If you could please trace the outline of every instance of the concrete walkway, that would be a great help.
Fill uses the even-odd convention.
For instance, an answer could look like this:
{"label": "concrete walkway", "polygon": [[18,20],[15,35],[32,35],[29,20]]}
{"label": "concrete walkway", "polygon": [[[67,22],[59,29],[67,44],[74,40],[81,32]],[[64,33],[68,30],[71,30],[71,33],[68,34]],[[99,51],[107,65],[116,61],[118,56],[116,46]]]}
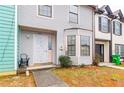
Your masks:
{"label": "concrete walkway", "polygon": [[117,66],[113,63],[100,63],[100,66],[105,66],[118,69],[124,70],[124,67]]}
{"label": "concrete walkway", "polygon": [[63,81],[59,78],[53,73],[51,73],[53,72],[49,69],[45,70],[38,70],[32,71],[34,76],[35,82],[37,87],[68,87],[68,85]]}

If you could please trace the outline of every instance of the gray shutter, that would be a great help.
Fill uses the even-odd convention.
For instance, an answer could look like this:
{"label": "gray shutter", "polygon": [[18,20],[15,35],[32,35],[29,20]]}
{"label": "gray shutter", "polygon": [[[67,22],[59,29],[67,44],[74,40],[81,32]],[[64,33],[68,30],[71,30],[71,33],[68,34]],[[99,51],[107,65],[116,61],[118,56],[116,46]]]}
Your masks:
{"label": "gray shutter", "polygon": [[108,18],[108,32],[110,32],[110,28],[111,24],[110,20]]}
{"label": "gray shutter", "polygon": [[120,35],[122,35],[122,24],[120,22]]}
{"label": "gray shutter", "polygon": [[115,35],[115,21],[113,21],[113,32]]}
{"label": "gray shutter", "polygon": [[101,17],[99,17],[99,31],[101,31]]}

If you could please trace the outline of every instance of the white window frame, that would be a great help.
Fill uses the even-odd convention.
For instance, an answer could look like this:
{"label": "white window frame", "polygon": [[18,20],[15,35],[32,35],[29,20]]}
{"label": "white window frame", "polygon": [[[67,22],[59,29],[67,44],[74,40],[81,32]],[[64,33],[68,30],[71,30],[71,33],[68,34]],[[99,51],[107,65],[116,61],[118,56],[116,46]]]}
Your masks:
{"label": "white window frame", "polygon": [[[75,5],[70,5],[69,7],[69,23],[71,23],[78,24],[79,22],[79,10],[78,12],[79,7],[78,9],[79,6]],[[71,14],[76,15],[77,19],[76,22],[71,21],[70,13]],[[77,7],[77,13],[71,11],[71,8],[70,7],[73,6]]]}
{"label": "white window frame", "polygon": [[[120,51],[123,49],[121,49],[123,45],[124,48],[124,45],[122,44],[115,44],[115,54],[117,54],[121,56],[122,57],[124,57],[124,55],[121,54],[124,53]],[[117,50],[116,49],[117,45],[119,50]],[[116,52],[118,51],[118,53]]]}
{"label": "white window frame", "polygon": [[[68,56],[76,56],[76,35],[67,35],[67,54]],[[75,37],[75,44],[73,45],[68,43],[68,37],[72,38],[74,36]],[[74,55],[69,53],[69,46],[75,46],[75,49],[73,51],[74,52]],[[72,50],[72,47],[71,47],[71,50]],[[71,41],[72,42],[72,41]],[[72,51],[71,52],[72,52]]]}
{"label": "white window frame", "polygon": [[[122,25],[121,27],[122,24],[118,21],[113,21],[114,23],[113,27],[114,25],[113,30],[113,31],[115,35],[120,35],[118,36],[122,35]],[[116,27],[117,25],[115,24],[119,24],[119,32],[120,30],[119,34],[116,29]]]}
{"label": "white window frame", "polygon": [[[101,32],[103,32],[103,33],[109,33],[109,26],[110,26],[110,22],[109,21],[110,19],[104,16],[99,16],[100,17],[99,20],[101,19],[101,23],[99,23],[99,29]],[[108,24],[107,25],[103,24],[103,20],[106,19],[108,21]],[[103,26],[107,26],[107,29],[108,31],[106,31],[103,29]],[[99,21],[100,22],[100,21]]]}
{"label": "white window frame", "polygon": [[[37,5],[37,16],[39,17],[51,19],[53,18],[53,12],[54,12],[53,7],[54,6],[50,5],[47,6],[51,6],[51,12],[52,10],[51,15],[51,16],[40,15],[39,12],[39,6],[41,5]],[[43,5],[42,4],[42,6],[43,6]]]}
{"label": "white window frame", "polygon": [[[90,36],[88,36],[80,35],[80,51],[80,56],[90,56],[90,40]],[[88,44],[87,45],[81,44],[82,41],[81,40],[82,40],[81,37],[85,37],[88,38],[89,41],[87,42]],[[82,46],[86,46],[89,50],[89,51],[86,52],[88,53],[82,53]],[[85,49],[85,51],[86,51],[86,50]]]}

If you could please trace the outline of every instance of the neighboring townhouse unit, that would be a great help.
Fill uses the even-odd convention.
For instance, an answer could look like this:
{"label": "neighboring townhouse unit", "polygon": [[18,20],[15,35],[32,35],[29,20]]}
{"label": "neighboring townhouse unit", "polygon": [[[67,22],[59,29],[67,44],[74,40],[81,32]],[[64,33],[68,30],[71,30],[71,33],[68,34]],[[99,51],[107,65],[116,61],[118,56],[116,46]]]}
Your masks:
{"label": "neighboring townhouse unit", "polygon": [[94,16],[94,12],[95,6],[81,5],[70,5],[72,6],[66,5],[52,5],[54,6],[48,5],[21,5],[19,6],[18,7],[18,23],[20,36],[19,43],[20,47],[19,45],[20,54],[25,53],[30,57],[30,61],[29,63],[30,65],[40,63],[47,63],[49,62],[55,64],[59,64],[58,59],[59,55],[66,55],[70,56],[73,62],[73,65],[88,64],[92,64],[93,56],[92,57],[93,53],[94,42],[93,31],[94,23],[93,25]]}
{"label": "neighboring townhouse unit", "polygon": [[[17,41],[16,42],[17,38],[17,29],[15,28],[17,28],[15,17],[16,19],[16,10],[15,6],[9,5],[0,5],[0,75],[9,74],[11,74],[16,73],[17,61],[17,52],[16,48],[17,49],[16,45]],[[7,73],[2,73],[5,72]]]}
{"label": "neighboring townhouse unit", "polygon": [[116,20],[115,18],[112,22],[112,28],[113,26],[112,31],[112,38],[111,36],[112,40],[112,54],[119,54],[123,60],[124,58],[123,59],[124,55],[124,30],[123,32],[124,28],[124,17],[121,11],[122,10],[118,10],[112,13],[116,16]]}
{"label": "neighboring townhouse unit", "polygon": [[99,54],[100,56],[100,61],[103,62],[111,62],[112,56],[112,55],[117,54],[121,55],[122,58],[124,55],[124,45],[123,47],[124,41],[124,36],[123,32],[124,22],[124,18],[122,13],[121,10],[115,11],[117,12],[112,12],[109,6],[107,5],[102,6],[101,8],[97,8],[95,12],[95,54]]}

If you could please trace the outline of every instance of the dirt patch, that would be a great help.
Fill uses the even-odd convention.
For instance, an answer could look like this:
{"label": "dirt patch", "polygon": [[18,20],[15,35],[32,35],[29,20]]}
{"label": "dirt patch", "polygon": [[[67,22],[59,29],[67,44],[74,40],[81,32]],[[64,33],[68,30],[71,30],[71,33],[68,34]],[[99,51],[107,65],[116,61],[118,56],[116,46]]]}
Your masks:
{"label": "dirt patch", "polygon": [[116,87],[124,86],[124,70],[120,70],[106,67],[99,67],[91,66],[88,66],[80,68],[79,67],[63,68],[61,68],[53,70],[53,72],[66,82],[69,86],[74,87],[101,87],[99,86],[108,87],[114,87],[118,86]]}
{"label": "dirt patch", "polygon": [[34,80],[33,75],[34,74],[30,73],[30,76],[26,76],[25,73],[22,73],[22,74],[10,76],[6,76],[0,77],[0,87],[35,87],[35,83]]}

